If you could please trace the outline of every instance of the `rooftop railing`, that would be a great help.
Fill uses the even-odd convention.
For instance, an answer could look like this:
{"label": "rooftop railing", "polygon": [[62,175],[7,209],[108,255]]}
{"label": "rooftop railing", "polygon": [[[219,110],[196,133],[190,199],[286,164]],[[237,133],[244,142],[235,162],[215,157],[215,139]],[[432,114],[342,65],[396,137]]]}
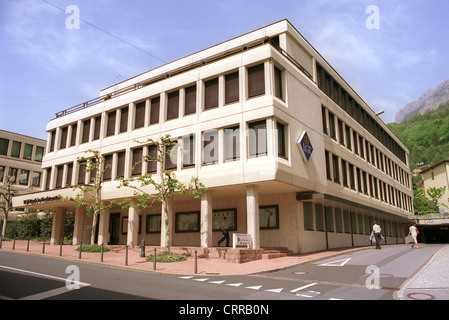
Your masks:
{"label": "rooftop railing", "polygon": [[245,44],[208,57],[162,74],[112,92],[74,106],[59,112],[55,113],[57,119],[64,116],[90,107],[113,98],[129,93],[155,83],[200,67],[210,63],[218,61],[239,53],[267,44],[271,45],[278,51],[296,67],[310,79],[313,80],[312,76],[306,69],[284,50],[283,50],[273,38],[268,37],[264,37]]}

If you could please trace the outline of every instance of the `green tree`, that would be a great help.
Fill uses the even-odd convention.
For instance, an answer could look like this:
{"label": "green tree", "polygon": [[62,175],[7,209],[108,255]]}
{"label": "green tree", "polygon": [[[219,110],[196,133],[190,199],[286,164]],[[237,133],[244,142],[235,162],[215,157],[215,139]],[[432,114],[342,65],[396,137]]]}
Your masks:
{"label": "green tree", "polygon": [[112,206],[112,203],[102,201],[101,193],[102,189],[104,172],[111,167],[109,165],[105,166],[105,158],[101,155],[99,151],[90,149],[84,152],[90,155],[87,157],[78,157],[79,166],[85,168],[86,173],[90,173],[91,177],[90,185],[78,185],[72,186],[74,191],[78,191],[75,196],[62,197],[64,201],[72,201],[76,203],[76,207],[85,207],[88,215],[94,214],[93,215],[90,244],[94,244],[98,218],[100,214],[103,210]]}
{"label": "green tree", "polygon": [[[126,187],[134,190],[134,194],[137,198],[136,203],[129,199],[122,204],[124,208],[132,206],[138,207],[143,209],[153,205],[156,202],[162,202],[162,222],[164,225],[165,234],[163,234],[165,246],[165,252],[170,252],[170,229],[168,213],[168,202],[174,194],[190,194],[197,198],[201,197],[202,193],[206,191],[206,187],[201,183],[197,177],[192,177],[189,183],[184,183],[177,178],[174,171],[165,169],[165,164],[168,156],[176,160],[176,154],[173,150],[177,143],[171,140],[169,134],[161,137],[157,140],[149,139],[145,142],[156,146],[157,150],[157,155],[153,158],[149,155],[143,157],[142,162],[156,162],[159,168],[159,174],[155,175],[151,174],[147,174],[137,177],[123,178],[119,178],[121,184],[117,187]],[[149,193],[149,189],[155,190]],[[134,167],[138,164],[137,162]]]}

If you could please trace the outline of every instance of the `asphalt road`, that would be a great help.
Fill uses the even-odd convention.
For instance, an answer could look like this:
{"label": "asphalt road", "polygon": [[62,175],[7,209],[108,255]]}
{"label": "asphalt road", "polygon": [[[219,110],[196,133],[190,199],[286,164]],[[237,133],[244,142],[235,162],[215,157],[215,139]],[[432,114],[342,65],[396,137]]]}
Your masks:
{"label": "asphalt road", "polygon": [[[407,246],[397,246],[385,247],[380,250],[368,249],[276,272],[253,275],[237,276],[202,275],[188,276],[143,272],[66,260],[0,251],[0,300],[137,300],[142,299],[177,300],[174,312],[192,311],[206,313],[208,309],[194,309],[193,305],[200,305],[202,300],[238,301],[253,300],[393,300],[395,293],[406,280],[420,269],[443,245],[423,245],[418,249],[413,249]],[[214,312],[231,312],[231,306],[224,310],[224,306]],[[184,308],[184,300],[198,302]],[[258,306],[258,312],[264,312],[263,303]],[[234,312],[245,310],[235,307]]]}

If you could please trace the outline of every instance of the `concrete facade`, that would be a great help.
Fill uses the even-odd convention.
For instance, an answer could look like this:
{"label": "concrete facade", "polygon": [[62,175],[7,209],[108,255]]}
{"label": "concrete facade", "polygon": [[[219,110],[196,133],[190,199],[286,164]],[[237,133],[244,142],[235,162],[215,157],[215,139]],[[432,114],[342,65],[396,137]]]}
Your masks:
{"label": "concrete facade", "polygon": [[[103,186],[101,199],[108,201],[133,196],[133,191],[117,187],[117,176],[131,177],[135,155],[146,155],[152,152],[151,146],[142,142],[168,134],[178,141],[177,157],[171,159],[177,178],[186,181],[195,175],[209,189],[200,199],[176,194],[168,203],[172,246],[215,246],[221,237],[219,226],[224,215],[233,221],[231,232],[250,234],[253,248],[285,247],[297,253],[369,244],[370,229],[374,220],[378,221],[384,231],[387,243],[403,243],[404,225],[413,214],[411,177],[408,160],[408,150],[357,94],[287,20],[282,20],[132,78],[102,91],[99,98],[60,112],[47,125],[49,139],[43,163],[45,184],[39,194],[14,198],[15,206],[75,212],[74,243],[89,238],[91,217],[85,215],[82,209],[53,197],[73,194],[70,184],[89,183],[89,174],[81,174],[76,160],[88,149],[99,150],[111,163],[110,176]],[[156,204],[144,210],[113,208],[107,210],[100,216],[98,242],[137,245],[143,239],[150,245],[164,245],[164,224],[160,225],[161,204]],[[161,168],[154,168],[148,163],[143,163],[139,173],[157,173]]]}

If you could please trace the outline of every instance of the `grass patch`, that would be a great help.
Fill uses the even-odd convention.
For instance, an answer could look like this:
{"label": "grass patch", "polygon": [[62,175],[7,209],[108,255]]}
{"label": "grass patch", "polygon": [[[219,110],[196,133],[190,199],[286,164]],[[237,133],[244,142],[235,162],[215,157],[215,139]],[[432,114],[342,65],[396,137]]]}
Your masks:
{"label": "grass patch", "polygon": [[[90,253],[101,252],[101,245],[95,244],[82,244],[82,252],[86,252]],[[103,248],[103,252],[108,252],[109,250],[108,248],[104,246]],[[79,245],[76,249],[76,251],[79,251]]]}
{"label": "grass patch", "polygon": [[[164,263],[179,262],[187,260],[187,259],[184,255],[180,254],[176,254],[164,252],[165,253],[157,253],[156,256],[156,262]],[[155,261],[154,260],[154,254],[150,255],[146,258],[146,261],[151,262]]]}

